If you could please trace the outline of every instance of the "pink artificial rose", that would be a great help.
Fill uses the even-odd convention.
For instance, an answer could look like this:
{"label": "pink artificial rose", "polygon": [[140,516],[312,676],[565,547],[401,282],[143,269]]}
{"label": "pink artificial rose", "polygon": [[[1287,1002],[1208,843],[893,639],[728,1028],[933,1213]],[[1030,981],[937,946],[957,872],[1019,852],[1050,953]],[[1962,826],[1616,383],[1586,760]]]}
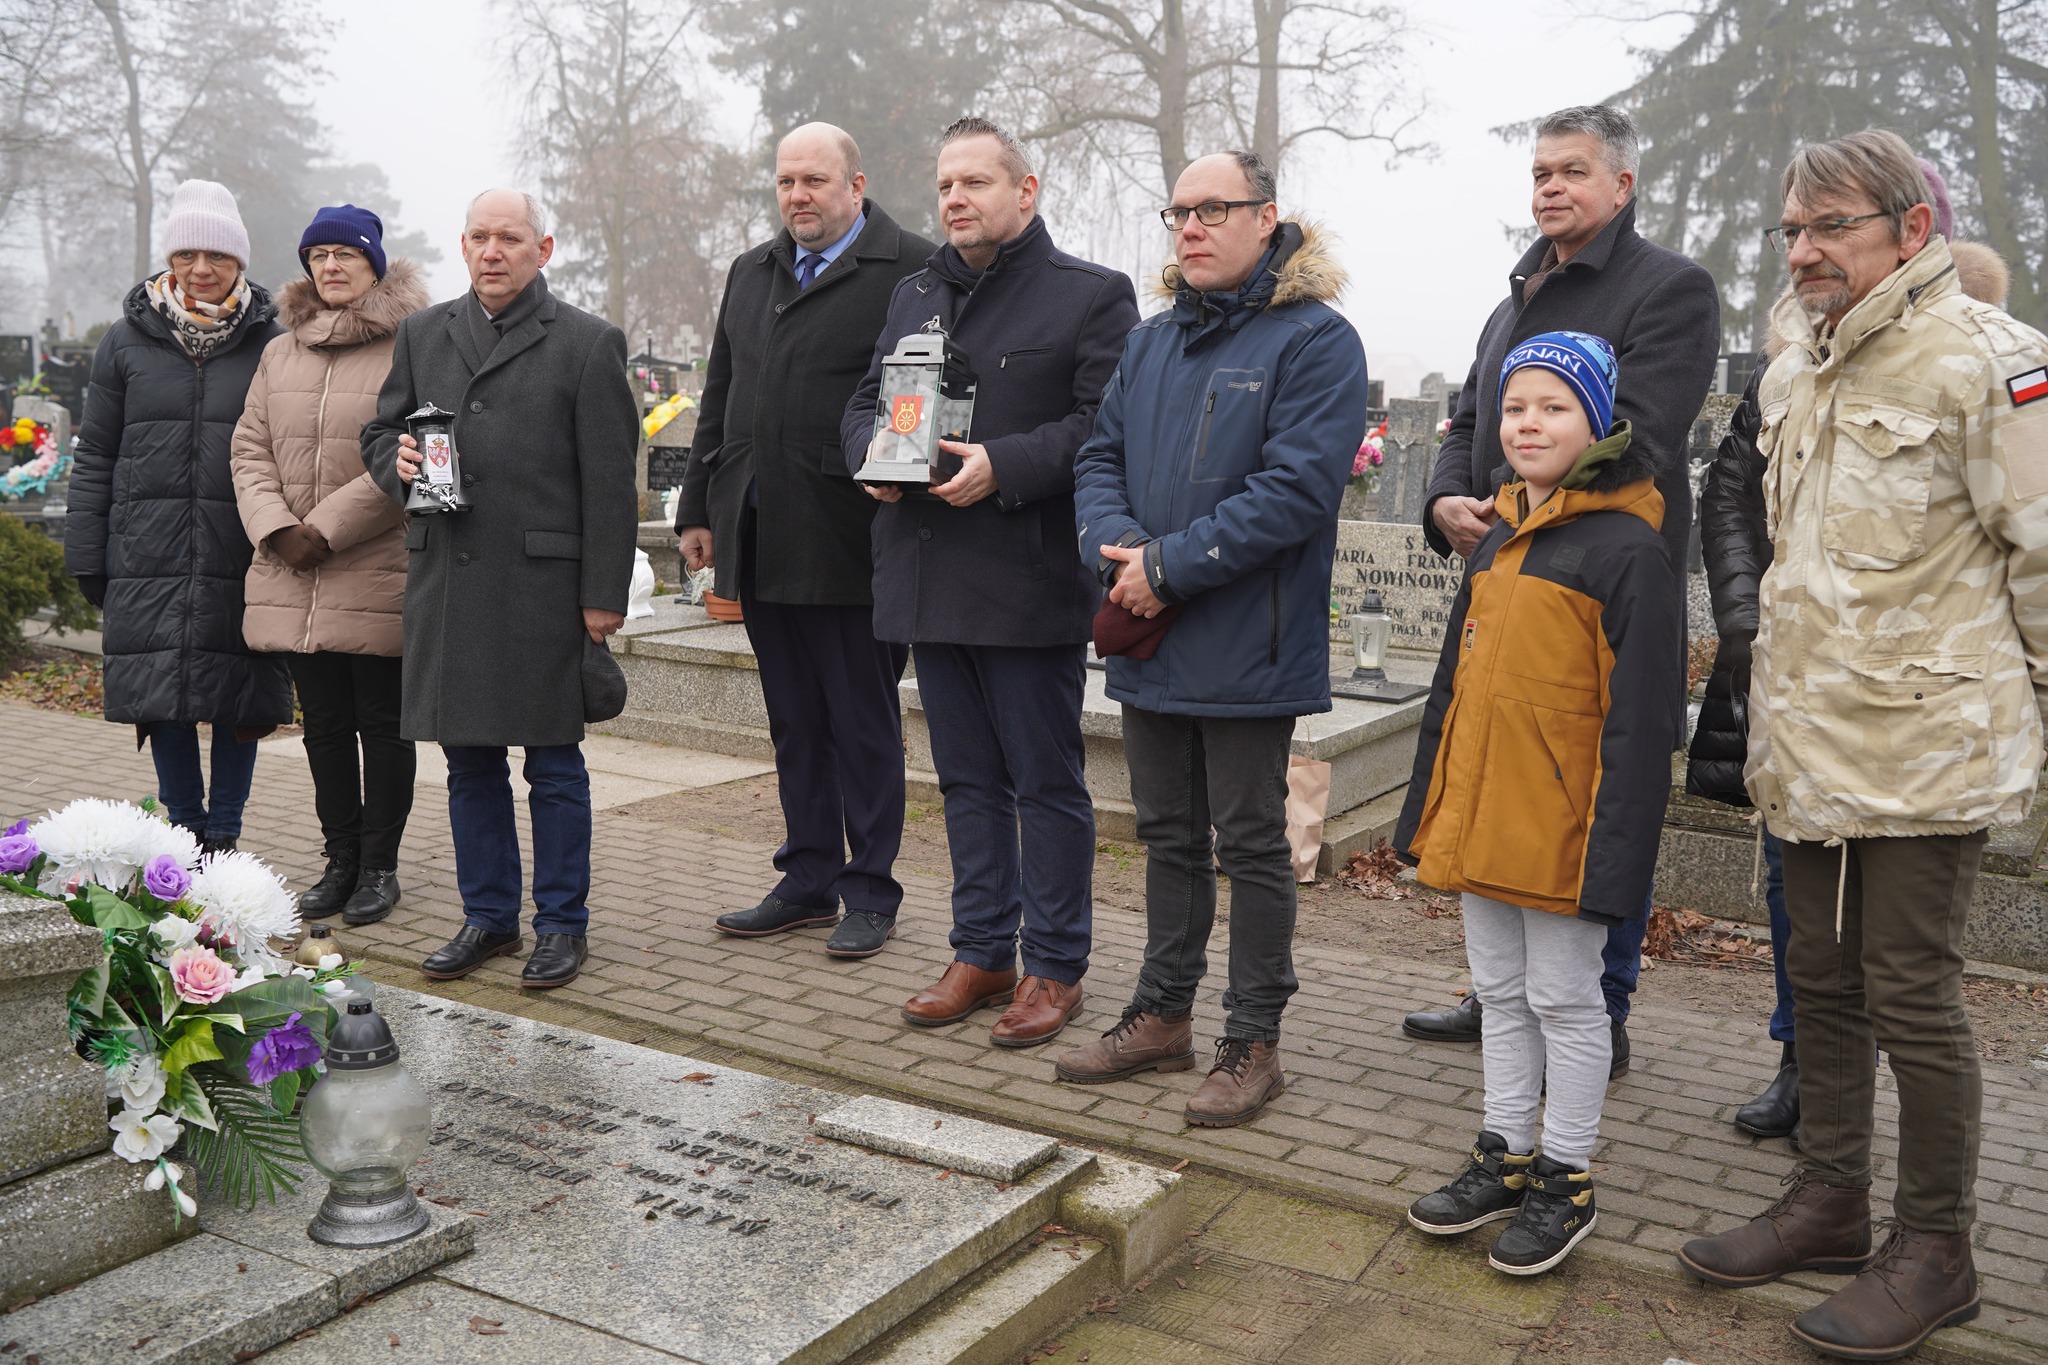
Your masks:
{"label": "pink artificial rose", "polygon": [[236,974],[212,949],[200,946],[191,946],[179,950],[171,956],[168,966],[177,996],[187,1003],[209,1006],[219,1001],[233,988]]}

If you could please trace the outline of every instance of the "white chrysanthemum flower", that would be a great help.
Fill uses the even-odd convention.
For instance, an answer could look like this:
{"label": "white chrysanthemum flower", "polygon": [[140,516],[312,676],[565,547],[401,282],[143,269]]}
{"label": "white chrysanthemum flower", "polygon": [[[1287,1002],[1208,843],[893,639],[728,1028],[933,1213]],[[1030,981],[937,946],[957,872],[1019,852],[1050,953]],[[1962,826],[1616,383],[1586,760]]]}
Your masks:
{"label": "white chrysanthemum flower", "polygon": [[166,1077],[157,1059],[151,1052],[137,1050],[126,1065],[109,1069],[106,1074],[106,1092],[109,1100],[120,1100],[125,1108],[146,1114],[154,1110],[166,1092]]}
{"label": "white chrysanthemum flower", "polygon": [[50,894],[61,894],[75,882],[92,882],[117,892],[125,890],[136,875],[154,858],[167,854],[188,870],[199,861],[199,843],[189,830],[171,824],[130,803],[83,797],[37,822],[28,830],[38,849],[50,859],[39,888]]}
{"label": "white chrysanthemum flower", "polygon": [[132,1163],[153,1162],[182,1135],[182,1125],[167,1115],[125,1109],[109,1121],[109,1128],[117,1134],[112,1146],[115,1154]]}
{"label": "white chrysanthemum flower", "polygon": [[201,861],[185,899],[199,907],[198,924],[218,939],[234,946],[243,965],[255,965],[274,956],[268,949],[269,938],[294,936],[300,925],[295,898],[281,878],[252,854],[236,850],[207,854]]}

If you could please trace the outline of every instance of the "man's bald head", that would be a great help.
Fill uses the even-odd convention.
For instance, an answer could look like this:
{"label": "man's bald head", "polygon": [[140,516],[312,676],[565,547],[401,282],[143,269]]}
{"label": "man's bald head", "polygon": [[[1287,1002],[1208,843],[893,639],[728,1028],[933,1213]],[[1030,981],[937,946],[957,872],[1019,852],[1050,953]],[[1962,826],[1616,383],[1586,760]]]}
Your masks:
{"label": "man's bald head", "polygon": [[786,151],[802,151],[808,154],[828,154],[837,156],[842,166],[845,179],[850,182],[862,173],[860,151],[853,137],[842,128],[826,122],[811,122],[794,129],[782,139],[777,148],[777,161],[781,161]]}
{"label": "man's bald head", "polygon": [[799,248],[819,251],[842,238],[861,216],[865,183],[857,144],[843,129],[822,122],[805,124],[787,134],[777,146],[775,180],[779,216]]}
{"label": "man's bald head", "polygon": [[536,241],[548,235],[545,211],[534,196],[516,189],[499,187],[485,190],[473,198],[466,213],[465,228],[477,220],[481,210],[497,217],[510,212],[523,215]]}

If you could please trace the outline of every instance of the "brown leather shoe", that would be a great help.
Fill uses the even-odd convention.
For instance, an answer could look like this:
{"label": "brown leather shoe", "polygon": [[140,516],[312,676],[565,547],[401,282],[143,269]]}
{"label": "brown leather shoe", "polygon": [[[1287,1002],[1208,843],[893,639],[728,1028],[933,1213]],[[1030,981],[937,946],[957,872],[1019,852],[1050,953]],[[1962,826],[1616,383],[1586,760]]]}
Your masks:
{"label": "brown leather shoe", "polygon": [[1270,1100],[1285,1092],[1285,1084],[1275,1041],[1248,1042],[1228,1037],[1218,1040],[1216,1064],[1185,1106],[1184,1119],[1193,1126],[1222,1127],[1239,1125],[1256,1116]]}
{"label": "brown leather shoe", "polygon": [[1803,1170],[1795,1170],[1784,1179],[1792,1187],[1766,1212],[1740,1228],[1686,1243],[1677,1254],[1682,1266],[1708,1282],[1727,1287],[1749,1287],[1768,1283],[1794,1271],[1809,1270],[1832,1274],[1856,1274],[1870,1258],[1871,1232],[1868,1188],[1828,1185]]}
{"label": "brown leather shoe", "polygon": [[1895,1225],[1881,1251],[1852,1282],[1794,1320],[1790,1330],[1795,1337],[1825,1354],[1853,1360],[1889,1361],[1911,1353],[1936,1329],[1977,1318],[1981,1307],[1968,1233],[1933,1233]]}
{"label": "brown leather shoe", "polygon": [[939,981],[912,997],[900,1011],[904,1021],[915,1026],[932,1027],[959,1022],[983,1007],[1007,1005],[1016,989],[1017,979],[1015,968],[991,972],[957,960],[949,964]]}
{"label": "brown leather shoe", "polygon": [[1146,1013],[1133,1006],[1126,1009],[1119,1023],[1094,1043],[1065,1054],[1056,1061],[1056,1073],[1060,1079],[1081,1084],[1107,1083],[1146,1071],[1177,1072],[1193,1067],[1191,1012],[1167,1017]]}
{"label": "brown leather shoe", "polygon": [[1060,1033],[1078,1009],[1083,997],[1080,983],[1064,984],[1036,976],[1026,976],[1019,982],[1012,1000],[991,1030],[990,1041],[997,1047],[1018,1048],[1034,1046],[1050,1041]]}

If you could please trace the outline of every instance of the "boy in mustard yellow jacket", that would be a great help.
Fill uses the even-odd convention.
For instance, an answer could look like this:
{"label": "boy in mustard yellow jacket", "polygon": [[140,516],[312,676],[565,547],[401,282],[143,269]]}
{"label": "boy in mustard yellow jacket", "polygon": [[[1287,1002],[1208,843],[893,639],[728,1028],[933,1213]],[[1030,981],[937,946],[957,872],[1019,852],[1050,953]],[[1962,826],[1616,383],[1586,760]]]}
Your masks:
{"label": "boy in mustard yellow jacket", "polygon": [[[1617,361],[1607,341],[1581,332],[1548,332],[1520,344],[1503,362],[1501,439],[1516,477],[1496,497],[1497,522],[1472,553],[1447,633],[1394,846],[1427,885],[1461,892],[1472,985],[1484,1008],[1485,1122],[1465,1173],[1410,1207],[1412,1225],[1445,1236],[1512,1217],[1488,1258],[1499,1271],[1528,1276],[1552,1269],[1592,1230],[1596,1216],[1589,1169],[1610,1070],[1610,1032],[1599,983],[1608,926],[1646,912],[1679,724],[1682,603],[1660,532],[1664,508],[1648,453],[1631,449],[1628,424],[1611,419]],[[1536,1152],[1537,1106],[1547,1084],[1541,1153]]]}

